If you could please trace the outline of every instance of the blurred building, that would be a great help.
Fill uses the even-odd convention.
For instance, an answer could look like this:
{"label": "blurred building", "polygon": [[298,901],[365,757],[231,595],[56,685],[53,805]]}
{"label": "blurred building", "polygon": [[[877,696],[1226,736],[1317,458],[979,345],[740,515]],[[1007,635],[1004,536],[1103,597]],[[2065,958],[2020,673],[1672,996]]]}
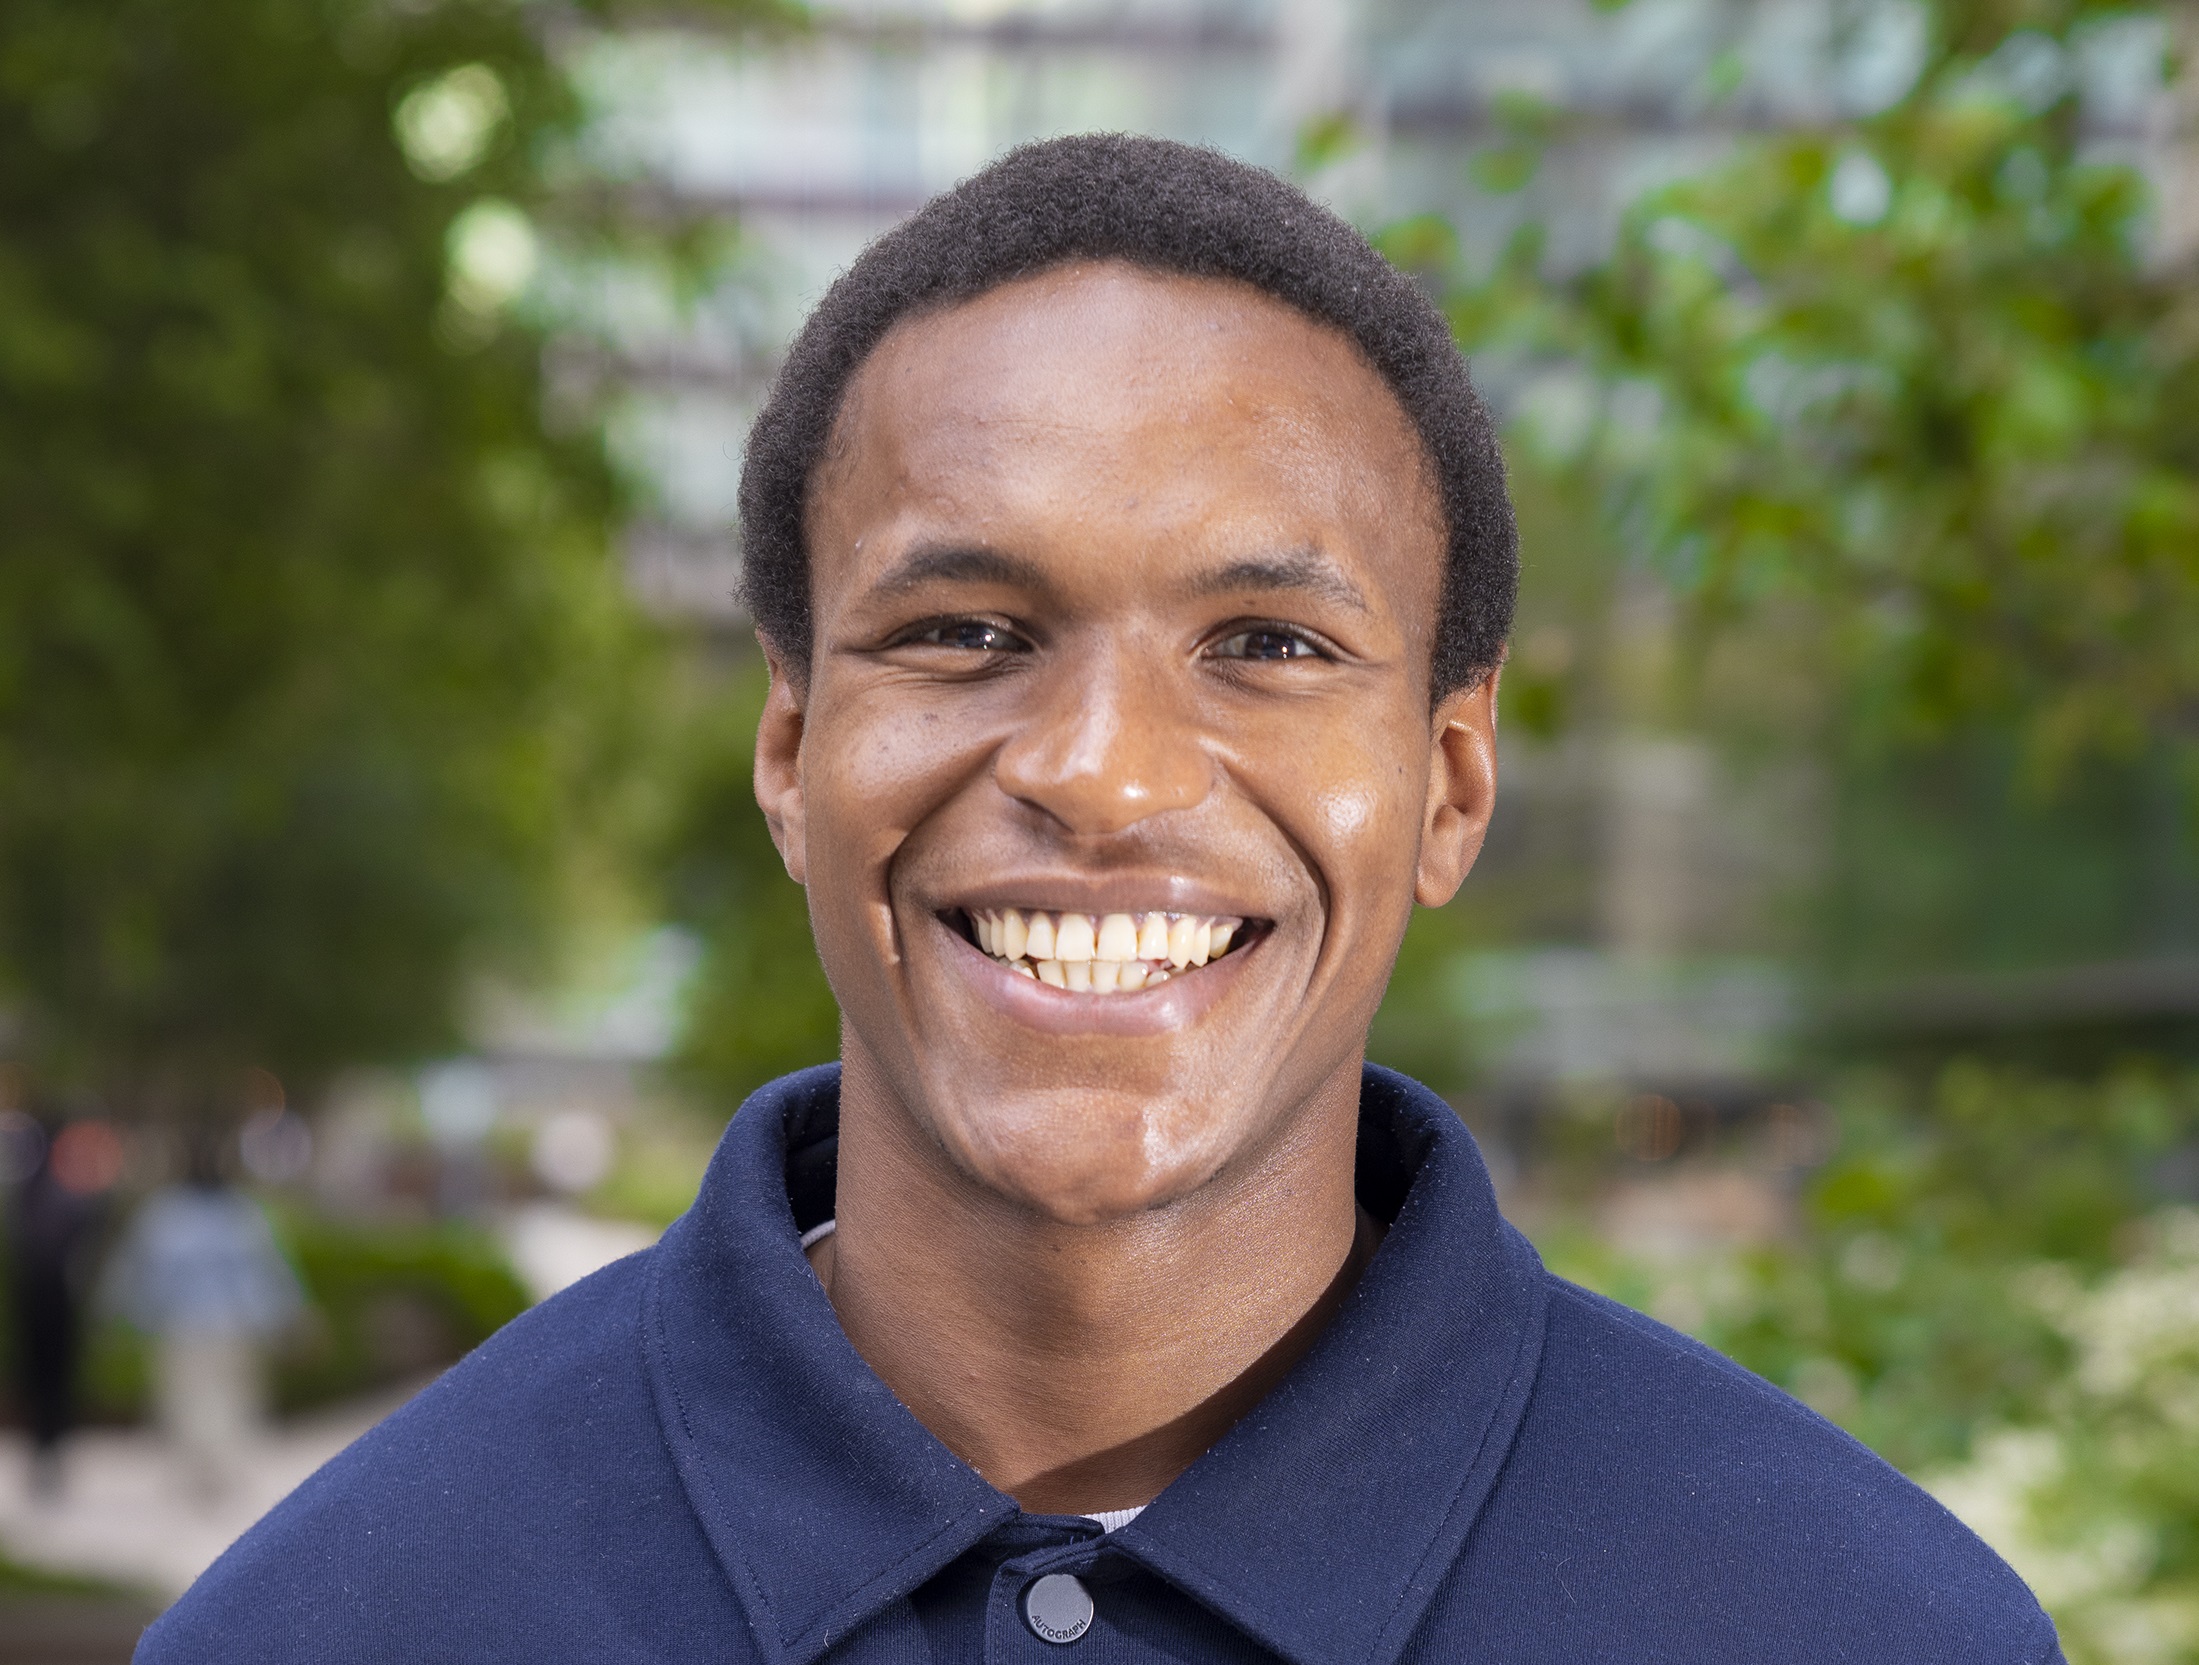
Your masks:
{"label": "blurred building", "polygon": [[[1017,142],[1072,131],[1126,129],[1212,144],[1267,166],[1298,173],[1309,134],[1330,135],[1309,182],[1345,214],[1367,222],[1438,209],[1489,250],[1525,217],[1550,223],[1561,261],[1592,256],[1619,205],[1650,181],[1702,162],[1738,127],[1831,114],[1897,92],[1918,44],[1895,20],[1836,28],[1832,8],[1818,2],[1734,7],[1711,0],[1639,0],[1614,13],[1584,0],[1131,0],[1117,4],[1003,4],[988,0],[825,0],[802,35],[754,42],[665,30],[628,34],[592,52],[586,79],[600,107],[599,155],[640,192],[736,219],[745,245],[739,276],[685,330],[634,319],[614,370],[632,386],[620,438],[657,485],[655,514],[630,549],[634,585],[656,608],[731,623],[731,492],[741,443],[785,341],[823,288],[871,237]],[[1582,118],[1525,190],[1490,192],[1475,166],[1538,109]]]}

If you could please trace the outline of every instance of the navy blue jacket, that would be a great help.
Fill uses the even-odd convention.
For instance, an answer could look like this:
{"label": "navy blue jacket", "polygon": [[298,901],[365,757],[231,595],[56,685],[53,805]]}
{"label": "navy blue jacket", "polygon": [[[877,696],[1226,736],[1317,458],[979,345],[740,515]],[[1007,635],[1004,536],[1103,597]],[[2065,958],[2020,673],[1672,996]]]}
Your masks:
{"label": "navy blue jacket", "polygon": [[[312,1478],[233,1547],[144,1638],[141,1665],[346,1661],[790,1665],[1022,1660],[1034,1665],[1280,1660],[1302,1665],[1459,1661],[1482,1665],[1802,1665],[2032,1665],[2061,1659],[2051,1624],[2013,1573],[1925,1493],[1795,1401],[1693,1341],[1547,1274],[1529,1244],[1502,1221],[1472,1138],[1442,1101],[1404,1078],[1370,1067],[1363,1090],[1359,1193],[1390,1231],[1344,1307],[1286,1380],[1133,1522],[1110,1535],[1083,1517],[1028,1516],[932,1438],[852,1351],[798,1245],[798,1232],[831,1212],[838,1073],[827,1067],[767,1087],[731,1123],[694,1205],[655,1248],[616,1264],[520,1318]],[[1025,1627],[1018,1601],[1037,1576],[1064,1570],[1082,1578],[1096,1616],[1079,1641],[1050,1644]]]}

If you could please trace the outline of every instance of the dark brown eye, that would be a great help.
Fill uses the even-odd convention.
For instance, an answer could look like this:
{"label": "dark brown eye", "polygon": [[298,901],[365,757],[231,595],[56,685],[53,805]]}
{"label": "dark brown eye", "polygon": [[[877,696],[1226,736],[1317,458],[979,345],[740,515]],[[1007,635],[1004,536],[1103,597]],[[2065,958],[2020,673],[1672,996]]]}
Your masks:
{"label": "dark brown eye", "polygon": [[956,619],[928,626],[911,636],[909,640],[958,650],[984,653],[1022,651],[1027,644],[1002,626],[980,619]]}
{"label": "dark brown eye", "polygon": [[1267,661],[1323,657],[1311,640],[1295,632],[1278,627],[1256,627],[1237,632],[1217,642],[1210,651],[1214,657]]}

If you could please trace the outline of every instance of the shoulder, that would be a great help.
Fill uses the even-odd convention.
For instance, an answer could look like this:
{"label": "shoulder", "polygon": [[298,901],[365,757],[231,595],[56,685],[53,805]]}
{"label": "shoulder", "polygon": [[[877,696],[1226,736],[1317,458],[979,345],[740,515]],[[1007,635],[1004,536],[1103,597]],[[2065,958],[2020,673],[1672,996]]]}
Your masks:
{"label": "shoulder", "polygon": [[1495,1658],[1709,1662],[1852,1661],[1857,1665],[2036,1665],[2060,1659],[2051,1625],[2017,1575],[1942,1506],[1850,1436],[1731,1360],[1639,1313],[1552,1278],[1542,1363],[1514,1447],[1467,1559],[1480,1612],[1551,1645]]}
{"label": "shoulder", "polygon": [[646,1251],[606,1269],[513,1321],[420,1395],[328,1463],[250,1531],[148,1632],[137,1657],[142,1665],[204,1661],[527,1660],[688,1658],[697,1637],[743,1630],[666,1452],[644,1366],[639,1336],[652,1257]]}

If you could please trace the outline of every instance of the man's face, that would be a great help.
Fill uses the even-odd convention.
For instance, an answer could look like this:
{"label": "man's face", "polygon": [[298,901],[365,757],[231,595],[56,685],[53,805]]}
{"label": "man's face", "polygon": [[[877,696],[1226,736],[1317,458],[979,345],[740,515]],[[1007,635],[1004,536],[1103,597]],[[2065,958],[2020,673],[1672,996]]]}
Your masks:
{"label": "man's face", "polygon": [[778,674],[759,749],[758,791],[792,873],[806,883],[820,953],[844,1013],[847,1069],[880,1087],[967,1177],[1065,1222],[1105,1219],[1174,1201],[1290,1134],[1294,1111],[1355,1074],[1413,899],[1446,900],[1477,849],[1493,786],[1490,687],[1430,705],[1429,664],[1446,538],[1420,443],[1403,409],[1348,339],[1244,285],[1150,274],[1110,262],[1059,268],[897,327],[857,374],[809,503],[815,647],[806,686]]}

